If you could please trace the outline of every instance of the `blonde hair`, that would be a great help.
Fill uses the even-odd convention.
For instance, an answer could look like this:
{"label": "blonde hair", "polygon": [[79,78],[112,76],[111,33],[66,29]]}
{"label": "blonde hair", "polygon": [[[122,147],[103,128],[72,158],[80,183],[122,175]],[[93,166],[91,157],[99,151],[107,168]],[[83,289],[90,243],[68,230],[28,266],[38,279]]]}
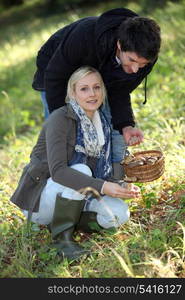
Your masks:
{"label": "blonde hair", "polygon": [[98,76],[100,80],[100,83],[102,91],[102,100],[104,104],[105,100],[105,99],[107,95],[106,90],[101,74],[94,68],[90,66],[84,66],[77,69],[77,70],[73,72],[68,81],[67,90],[67,94],[65,100],[66,104],[67,103],[74,97],[72,95],[75,89],[75,86],[78,81],[88,75],[92,73],[96,73]]}

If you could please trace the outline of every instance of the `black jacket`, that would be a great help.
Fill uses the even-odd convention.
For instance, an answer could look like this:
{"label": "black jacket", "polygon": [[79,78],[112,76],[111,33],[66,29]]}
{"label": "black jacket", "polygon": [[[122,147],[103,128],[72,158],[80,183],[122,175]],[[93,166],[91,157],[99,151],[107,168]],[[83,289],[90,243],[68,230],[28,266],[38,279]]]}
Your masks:
{"label": "black jacket", "polygon": [[154,63],[150,63],[136,73],[130,74],[125,73],[115,60],[117,37],[117,30],[122,21],[127,18],[137,16],[137,14],[128,9],[118,8],[106,12],[98,17],[87,17],[79,20],[59,30],[51,36],[47,42],[42,46],[38,53],[37,60],[37,70],[34,76],[33,84],[33,88],[37,90],[45,90],[48,104],[50,112],[64,105],[65,101],[67,83],[70,76],[76,69],[84,65],[89,65],[98,69],[102,76],[107,89],[109,103],[111,108],[112,120],[115,129],[121,130],[124,126],[135,125],[130,99],[130,94],[141,82],[152,69]]}

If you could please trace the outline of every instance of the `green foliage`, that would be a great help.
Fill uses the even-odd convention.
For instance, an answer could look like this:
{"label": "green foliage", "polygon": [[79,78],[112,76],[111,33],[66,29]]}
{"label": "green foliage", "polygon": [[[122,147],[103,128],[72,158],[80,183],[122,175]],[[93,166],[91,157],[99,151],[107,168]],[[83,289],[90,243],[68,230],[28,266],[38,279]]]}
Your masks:
{"label": "green foliage", "polygon": [[[56,254],[55,250],[50,248],[51,237],[46,227],[32,224],[28,236],[26,221],[20,210],[8,201],[15,189],[24,165],[28,162],[31,150],[36,140],[43,121],[41,100],[39,93],[31,88],[32,79],[35,69],[35,59],[40,46],[48,39],[51,34],[61,27],[81,17],[88,15],[97,15],[108,9],[123,6],[123,1],[108,1],[104,4],[101,0],[95,7],[76,7],[71,11],[65,10],[61,13],[45,16],[38,9],[38,1],[25,1],[25,6],[13,8],[9,11],[4,12],[0,22],[4,21],[6,26],[0,26],[1,38],[0,60],[1,76],[0,99],[0,135],[1,139],[0,154],[0,245],[0,277],[18,278],[85,277],[91,278],[114,277],[184,277],[185,231],[184,223],[185,207],[185,183],[184,179],[185,163],[185,145],[184,138],[185,132],[184,117],[185,105],[184,98],[185,84],[183,78],[184,70],[185,2],[157,1],[125,1],[125,6],[138,12],[156,19],[160,24],[162,32],[162,47],[158,62],[148,79],[148,104],[143,105],[144,96],[142,84],[132,95],[134,111],[139,127],[145,132],[145,142],[138,150],[159,149],[163,151],[165,158],[165,173],[163,177],[153,182],[145,184],[137,184],[141,187],[142,195],[141,199],[127,201],[130,207],[131,215],[130,221],[120,228],[118,232],[107,232],[89,235],[78,232],[75,237],[84,247],[91,249],[92,255],[87,258],[82,258],[80,263],[62,261]],[[130,151],[137,151],[133,147]]]}

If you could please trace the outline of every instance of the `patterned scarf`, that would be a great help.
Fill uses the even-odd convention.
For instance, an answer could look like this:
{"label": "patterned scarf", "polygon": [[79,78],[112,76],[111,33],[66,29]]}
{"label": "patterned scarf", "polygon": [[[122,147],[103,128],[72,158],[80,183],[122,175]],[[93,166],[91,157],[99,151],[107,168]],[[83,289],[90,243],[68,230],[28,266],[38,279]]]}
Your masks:
{"label": "patterned scarf", "polygon": [[111,150],[110,127],[107,122],[102,112],[96,111],[94,115],[92,121],[88,118],[85,112],[75,100],[71,99],[69,103],[78,117],[77,126],[77,132],[75,149],[75,153],[72,159],[68,165],[72,165],[78,163],[87,163],[87,157],[92,157],[97,158],[96,166],[94,172],[94,176],[98,178],[106,179],[106,178],[110,177],[112,171],[111,156]]}

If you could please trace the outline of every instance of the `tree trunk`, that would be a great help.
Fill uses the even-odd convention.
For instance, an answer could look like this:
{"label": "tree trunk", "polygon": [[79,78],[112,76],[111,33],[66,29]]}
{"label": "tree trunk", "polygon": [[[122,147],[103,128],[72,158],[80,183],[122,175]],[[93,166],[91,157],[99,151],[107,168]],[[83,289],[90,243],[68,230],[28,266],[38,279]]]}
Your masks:
{"label": "tree trunk", "polygon": [[24,0],[2,0],[0,1],[4,7],[9,7],[18,5],[22,5],[24,2]]}

